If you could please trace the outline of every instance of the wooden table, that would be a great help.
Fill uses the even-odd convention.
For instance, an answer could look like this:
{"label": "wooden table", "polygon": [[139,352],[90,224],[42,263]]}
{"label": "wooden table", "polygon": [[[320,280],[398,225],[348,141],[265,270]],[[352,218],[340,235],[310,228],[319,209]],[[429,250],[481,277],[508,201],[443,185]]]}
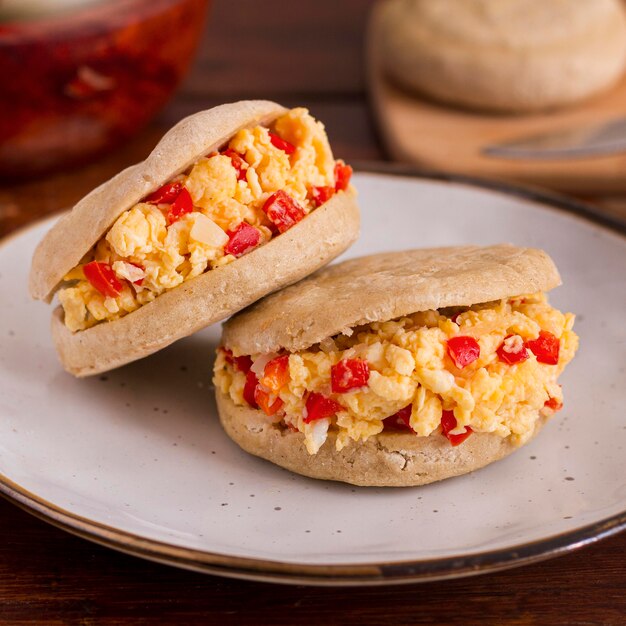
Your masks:
{"label": "wooden table", "polygon": [[[291,587],[223,579],[177,570],[113,552],[59,531],[0,500],[0,624],[176,623],[265,624],[321,623],[402,624],[452,623],[471,624],[626,624],[626,532],[559,559],[505,572],[447,582],[379,588],[335,588]],[[297,3],[217,0],[198,59],[181,91],[151,127],[119,151],[77,171],[0,189],[0,237],[41,216],[68,206],[97,184],[146,154],[166,128],[185,114],[223,102],[252,97],[269,97],[288,105],[303,104],[326,123],[336,154],[354,162],[384,158],[367,106],[361,54],[364,25],[371,2],[302,0]]]}

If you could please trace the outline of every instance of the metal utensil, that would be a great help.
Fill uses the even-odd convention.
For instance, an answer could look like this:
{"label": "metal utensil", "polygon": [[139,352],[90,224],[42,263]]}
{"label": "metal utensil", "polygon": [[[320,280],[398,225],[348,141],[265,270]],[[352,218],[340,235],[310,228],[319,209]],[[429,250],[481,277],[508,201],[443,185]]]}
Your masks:
{"label": "metal utensil", "polygon": [[622,152],[626,152],[626,118],[618,118],[597,126],[578,128],[569,128],[505,141],[500,143],[487,146],[482,149],[483,154],[496,158],[540,160],[561,159],[572,159],[596,157]]}

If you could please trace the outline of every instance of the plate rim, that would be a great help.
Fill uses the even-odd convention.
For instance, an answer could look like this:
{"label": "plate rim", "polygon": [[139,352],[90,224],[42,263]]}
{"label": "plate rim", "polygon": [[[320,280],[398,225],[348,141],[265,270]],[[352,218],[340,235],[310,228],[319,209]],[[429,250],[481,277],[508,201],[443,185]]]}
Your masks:
{"label": "plate rim", "polygon": [[[65,531],[112,549],[149,560],[214,575],[267,582],[324,586],[381,585],[434,581],[476,575],[525,565],[568,553],[626,530],[626,509],[614,515],[569,531],[499,549],[421,560],[379,561],[349,565],[333,564],[302,564],[258,558],[233,556],[192,548],[187,548],[144,537],[80,516],[36,495],[0,473],[0,496],[36,517]],[[463,185],[519,198],[542,205],[544,209],[562,210],[606,227],[609,231],[626,236],[626,222],[582,202],[554,192],[508,182],[477,177],[419,170],[412,166],[387,163],[357,163],[356,173],[367,173]],[[51,218],[49,214],[1,238],[0,247]]]}

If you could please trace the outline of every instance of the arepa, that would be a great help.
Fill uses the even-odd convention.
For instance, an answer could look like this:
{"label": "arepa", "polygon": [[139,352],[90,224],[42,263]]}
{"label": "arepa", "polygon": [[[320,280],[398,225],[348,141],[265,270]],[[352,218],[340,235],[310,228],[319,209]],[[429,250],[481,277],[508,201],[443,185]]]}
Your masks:
{"label": "arepa", "polygon": [[226,321],[214,371],[218,409],[225,432],[245,450],[302,475],[369,486],[401,486],[420,485],[472,471],[510,454],[537,434],[544,422],[562,406],[562,390],[556,379],[577,350],[577,337],[572,330],[574,317],[550,306],[544,293],[560,284],[559,272],[545,251],[506,245],[470,246],[392,252],[354,259],[322,269],[299,283],[267,297]]}
{"label": "arepa", "polygon": [[50,301],[56,292],[61,303],[52,316],[52,335],[63,366],[74,375],[85,376],[105,371],[150,354],[187,335],[227,317],[269,293],[305,277],[339,255],[359,236],[359,214],[354,191],[349,183],[351,168],[333,157],[323,125],[312,118],[306,109],[287,109],[270,101],[244,101],[215,107],[182,120],[164,136],[146,160],[128,168],[90,193],[54,225],[34,252],[29,285],[32,297]]}
{"label": "arepa", "polygon": [[622,76],[626,62],[626,10],[620,0],[388,0],[381,7],[383,52],[386,72],[393,81],[408,89],[455,106],[500,112],[524,113],[571,105],[610,88]]}

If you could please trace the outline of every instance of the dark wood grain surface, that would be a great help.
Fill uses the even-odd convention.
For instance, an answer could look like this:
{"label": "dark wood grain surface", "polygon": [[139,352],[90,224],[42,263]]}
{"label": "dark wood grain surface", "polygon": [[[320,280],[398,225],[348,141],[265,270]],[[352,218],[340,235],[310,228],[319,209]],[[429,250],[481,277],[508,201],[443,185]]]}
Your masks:
{"label": "dark wood grain surface", "polygon": [[[626,625],[626,532],[560,558],[506,572],[452,581],[380,588],[334,588],[292,587],[224,579],[178,570],[116,553],[65,533],[34,518],[10,504],[0,500],[0,624],[88,624],[103,623],[336,624],[485,624]],[[181,91],[153,124],[123,148],[79,170],[0,189],[0,237],[37,218],[72,204],[88,190],[146,154],[166,128],[186,114],[221,102],[251,97],[269,97],[287,104],[303,104],[326,123],[336,153],[352,161],[384,158],[367,105],[361,50],[367,12],[371,3],[364,0],[301,0],[291,3],[274,1],[222,0],[215,2],[199,57]]]}

